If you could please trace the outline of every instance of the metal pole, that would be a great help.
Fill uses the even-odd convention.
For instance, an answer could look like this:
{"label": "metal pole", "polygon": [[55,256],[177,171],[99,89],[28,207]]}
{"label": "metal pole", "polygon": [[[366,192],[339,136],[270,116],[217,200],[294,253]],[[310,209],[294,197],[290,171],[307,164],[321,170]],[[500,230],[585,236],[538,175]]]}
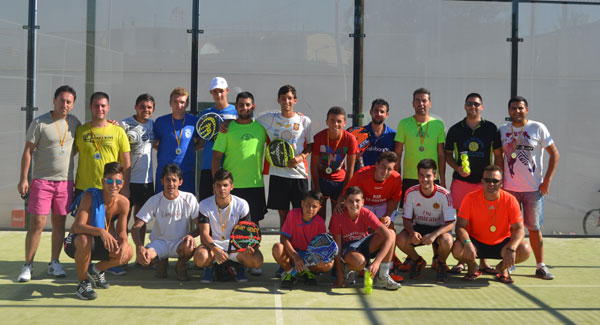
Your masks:
{"label": "metal pole", "polygon": [[85,79],[85,95],[84,104],[85,120],[87,121],[91,120],[91,113],[87,106],[88,101],[94,91],[95,75],[95,47],[96,25],[96,0],[87,0],[87,15],[86,38],[86,56]]}
{"label": "metal pole", "polygon": [[191,114],[196,115],[198,114],[197,94],[198,92],[198,44],[199,34],[203,33],[203,30],[199,30],[199,0],[192,0],[193,4],[192,13],[193,13],[192,22],[192,29],[188,29],[187,32],[192,34],[191,59],[191,73],[190,96],[189,101]]}
{"label": "metal pole", "polygon": [[506,40],[511,42],[511,97],[517,96],[518,72],[518,43],[524,41],[518,37],[519,1],[517,0],[512,0],[512,29],[511,38]]}
{"label": "metal pole", "polygon": [[353,87],[352,110],[351,118],[352,116],[352,124],[354,127],[359,126],[362,122],[363,115],[362,112],[362,92],[363,52],[363,38],[365,37],[364,30],[364,0],[355,0],[354,21],[354,33],[350,34],[349,36],[354,38],[353,67]]}

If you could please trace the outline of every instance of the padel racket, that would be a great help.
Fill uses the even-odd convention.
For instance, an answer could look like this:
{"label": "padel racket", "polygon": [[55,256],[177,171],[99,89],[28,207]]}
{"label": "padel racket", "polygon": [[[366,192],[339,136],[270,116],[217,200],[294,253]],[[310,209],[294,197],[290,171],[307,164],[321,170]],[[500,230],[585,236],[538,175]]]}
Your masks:
{"label": "padel racket", "polygon": [[350,133],[356,138],[358,145],[360,155],[361,154],[368,148],[370,144],[369,139],[369,132],[366,128],[362,127],[351,127],[346,130]]}
{"label": "padel racket", "polygon": [[249,247],[255,247],[259,245],[261,240],[261,234],[260,229],[257,224],[250,221],[241,221],[236,225],[234,226],[232,232],[230,236],[230,241],[229,245],[228,252],[241,252],[245,251]]}
{"label": "padel racket", "polygon": [[213,140],[218,133],[220,125],[223,121],[223,118],[219,114],[210,112],[205,114],[200,117],[196,125],[196,129],[199,135],[202,139],[210,141]]}
{"label": "padel racket", "polygon": [[[282,139],[275,139],[268,144],[267,149],[265,153],[265,157],[268,163],[273,166],[278,167],[287,167],[288,161],[295,157],[295,151],[292,145],[288,142]],[[304,171],[299,168],[294,168],[305,177],[309,177]]]}
{"label": "padel racket", "polygon": [[338,252],[338,247],[332,236],[329,234],[319,234],[313,238],[310,242],[305,255],[304,262],[306,266],[312,266],[316,265],[320,262],[328,263],[334,260]]}

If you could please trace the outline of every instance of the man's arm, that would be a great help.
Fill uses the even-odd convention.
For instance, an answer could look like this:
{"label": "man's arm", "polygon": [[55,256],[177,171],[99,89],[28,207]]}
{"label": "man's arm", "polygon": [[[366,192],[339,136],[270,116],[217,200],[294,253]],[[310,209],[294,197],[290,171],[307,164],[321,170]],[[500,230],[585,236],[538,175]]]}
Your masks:
{"label": "man's arm", "polygon": [[[342,189],[346,188],[348,183],[354,174],[354,165],[356,161],[357,154],[351,154],[346,156],[346,174],[344,180],[343,179]],[[344,192],[342,192],[336,200],[336,201],[341,200],[343,200],[344,196]]]}
{"label": "man's arm", "polygon": [[438,143],[437,147],[438,157],[439,175],[440,181],[440,185],[445,188],[446,188],[445,174],[446,174],[446,160],[445,156],[444,143]]}
{"label": "man's arm", "polygon": [[135,220],[131,230],[131,234],[132,238],[137,250],[138,250],[143,247],[142,241],[143,235],[145,238],[145,234],[141,234],[142,227],[146,224],[144,221],[134,216],[134,220]]}
{"label": "man's arm", "polygon": [[501,146],[500,148],[496,149],[493,150],[494,158],[494,165],[498,166],[499,167],[503,170],[504,169],[503,150]]}
{"label": "man's arm", "polygon": [[20,195],[23,196],[27,194],[29,190],[29,184],[27,175],[31,164],[31,160],[33,153],[35,149],[35,144],[26,140],[24,149],[21,160],[20,179],[17,187]]}
{"label": "man's arm", "polygon": [[311,172],[310,174],[312,182],[312,189],[320,192],[319,175],[319,166],[321,157],[320,153],[318,154],[313,153],[311,156],[311,162],[310,166]]}
{"label": "man's arm", "polygon": [[118,209],[116,213],[118,213],[118,217],[116,227],[117,240],[120,247],[128,242],[127,229],[128,218],[129,212],[129,201],[126,197],[122,196],[118,198]]}
{"label": "man's arm", "polygon": [[509,268],[515,264],[516,255],[516,251],[518,247],[524,238],[524,227],[523,222],[518,222],[510,225],[510,230],[511,234],[509,242],[503,247],[504,255],[502,261],[503,267]]}
{"label": "man's arm", "polygon": [[211,164],[211,170],[213,178],[218,170],[220,170],[221,166],[222,159],[224,154],[223,153],[219,151],[213,150],[213,152]]}
{"label": "man's arm", "polygon": [[287,167],[291,168],[295,168],[296,167],[300,164],[306,159],[307,159],[310,154],[312,150],[312,143],[306,146],[303,151],[292,159],[291,158],[288,162]]}
{"label": "man's arm", "polygon": [[556,170],[560,156],[558,150],[554,143],[544,149],[549,153],[549,157],[548,166],[542,183],[539,188],[542,195],[548,194],[551,181]]}
{"label": "man's arm", "polygon": [[410,240],[412,244],[416,245],[420,243],[421,243],[422,237],[420,233],[414,231],[413,224],[412,226],[413,220],[411,219],[407,219],[403,218],[403,223],[404,229],[407,233]]}
{"label": "man's arm", "polygon": [[130,195],[130,177],[131,169],[130,152],[122,152],[120,156],[120,161],[123,167],[124,172],[123,175],[124,183],[121,192],[125,197],[129,197]]}
{"label": "man's arm", "polygon": [[456,226],[455,230],[457,239],[462,245],[463,249],[463,253],[462,255],[465,260],[476,260],[476,253],[475,248],[473,244],[470,239],[470,237],[467,231],[468,221],[462,218],[457,218]]}
{"label": "man's arm", "polygon": [[394,151],[398,157],[398,162],[395,166],[396,171],[401,172],[401,167],[402,163],[401,162],[404,145],[404,143],[398,142],[396,142]]}
{"label": "man's arm", "polygon": [[219,263],[219,264],[225,262],[229,258],[228,254],[217,246],[214,242],[210,235],[210,223],[200,223],[199,226],[201,243],[211,251],[214,256],[215,261]]}
{"label": "man's arm", "polygon": [[462,166],[456,163],[455,159],[453,159],[453,151],[449,150],[445,150],[445,157],[449,157],[446,159],[446,163],[455,171],[461,175],[462,177],[466,177],[471,173],[465,173]]}
{"label": "man's arm", "polygon": [[160,141],[161,140],[158,139],[154,140],[153,145],[152,144],[153,149],[157,150],[159,146],[160,142]]}
{"label": "man's arm", "polygon": [[398,206],[398,201],[391,199],[389,199],[386,204],[386,209],[385,213],[383,217],[384,221],[381,222],[388,227],[391,222],[391,216]]}
{"label": "man's arm", "polygon": [[280,237],[280,241],[283,245],[287,253],[292,259],[294,263],[294,267],[299,273],[304,271],[307,270],[303,260],[299,255],[292,245],[290,239],[290,238],[283,234],[281,234]]}
{"label": "man's arm", "polygon": [[341,287],[345,286],[344,280],[344,276],[342,270],[341,251],[342,243],[342,239],[341,235],[337,234],[334,234],[333,236],[336,243],[338,247],[338,252],[335,257],[335,270],[337,277],[337,279],[333,286],[339,287]]}

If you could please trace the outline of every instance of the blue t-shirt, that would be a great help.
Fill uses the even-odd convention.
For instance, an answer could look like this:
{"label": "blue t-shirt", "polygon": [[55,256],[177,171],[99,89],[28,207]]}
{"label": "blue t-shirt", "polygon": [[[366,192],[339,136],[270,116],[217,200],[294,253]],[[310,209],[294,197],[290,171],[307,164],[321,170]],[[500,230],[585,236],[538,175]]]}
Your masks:
{"label": "blue t-shirt", "polygon": [[388,151],[394,151],[395,147],[395,143],[394,139],[396,134],[396,131],[384,124],[384,130],[381,135],[377,137],[372,128],[370,123],[363,127],[369,131],[369,147],[367,147],[362,156],[364,166],[375,165],[378,158],[381,153]]}
{"label": "blue t-shirt", "polygon": [[[159,117],[154,123],[153,131],[155,140],[160,140],[157,152],[157,166],[155,182],[155,192],[157,193],[163,190],[162,185],[160,181],[163,167],[170,163],[177,163],[182,170],[184,177],[184,184],[181,188],[188,188],[191,186],[195,187],[194,172],[195,170],[196,156],[194,149],[194,138],[200,138],[196,131],[196,125],[198,117],[190,114],[186,114],[184,119],[172,119],[172,113]],[[181,153],[177,155],[176,151],[179,146]],[[176,136],[179,138],[181,136],[178,147]],[[191,174],[191,179],[187,179],[186,174]],[[195,194],[195,190],[189,191]]]}
{"label": "blue t-shirt", "polygon": [[[224,120],[233,120],[237,119],[238,114],[236,109],[234,105],[230,105],[222,110],[217,109],[214,106],[205,110],[201,114],[201,116],[207,113],[216,113],[220,115]],[[203,170],[211,170],[212,156],[214,143],[214,139],[213,141],[205,141],[203,152],[201,168]]]}

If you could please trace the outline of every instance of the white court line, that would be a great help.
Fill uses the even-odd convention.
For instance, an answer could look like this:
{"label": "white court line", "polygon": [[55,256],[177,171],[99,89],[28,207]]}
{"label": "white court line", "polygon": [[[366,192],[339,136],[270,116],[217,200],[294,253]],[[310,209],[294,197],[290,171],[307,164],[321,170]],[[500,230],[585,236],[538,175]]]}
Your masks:
{"label": "white court line", "polygon": [[275,321],[277,325],[283,325],[284,323],[283,318],[283,314],[281,296],[281,292],[279,292],[278,287],[278,283],[273,284],[274,290],[274,295],[275,315]]}

